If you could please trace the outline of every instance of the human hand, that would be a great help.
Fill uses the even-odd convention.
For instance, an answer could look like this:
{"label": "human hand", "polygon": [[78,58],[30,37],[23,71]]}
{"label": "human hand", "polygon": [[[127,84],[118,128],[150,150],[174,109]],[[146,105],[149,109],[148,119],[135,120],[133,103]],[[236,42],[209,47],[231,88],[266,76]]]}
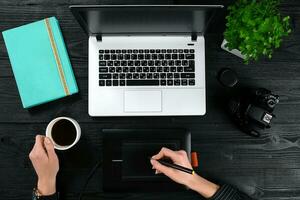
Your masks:
{"label": "human hand", "polygon": [[59,168],[59,161],[54,149],[54,145],[50,139],[46,137],[41,135],[37,135],[36,138],[35,144],[29,155],[29,157],[32,163],[38,177],[38,181],[37,188],[40,193],[44,196],[51,195],[55,193],[56,191],[56,176],[58,172]]}
{"label": "human hand", "polygon": [[193,174],[189,174],[185,172],[165,166],[159,163],[157,160],[164,158],[168,158],[172,160],[175,164],[191,169],[192,169],[192,167],[186,152],[182,150],[178,151],[173,151],[167,148],[163,147],[159,153],[153,156],[151,160],[150,161],[153,166],[153,169],[155,169],[157,174],[158,173],[163,173],[174,181],[180,184],[182,184],[193,190],[197,192],[206,198],[210,198],[211,197],[215,194],[219,187],[219,186],[203,178],[195,173]]}

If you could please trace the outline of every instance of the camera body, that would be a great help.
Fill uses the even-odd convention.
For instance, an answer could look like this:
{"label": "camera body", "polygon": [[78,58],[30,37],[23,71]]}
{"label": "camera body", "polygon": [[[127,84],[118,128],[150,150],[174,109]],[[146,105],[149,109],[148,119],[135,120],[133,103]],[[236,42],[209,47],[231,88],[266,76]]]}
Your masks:
{"label": "camera body", "polygon": [[259,137],[261,133],[260,134],[260,130],[271,127],[271,121],[276,117],[273,113],[275,107],[279,102],[279,96],[271,93],[272,92],[264,88],[255,88],[257,89],[249,88],[242,88],[240,92],[235,96],[229,100],[228,109],[229,107],[229,112],[233,119],[237,124],[242,131],[252,136]]}

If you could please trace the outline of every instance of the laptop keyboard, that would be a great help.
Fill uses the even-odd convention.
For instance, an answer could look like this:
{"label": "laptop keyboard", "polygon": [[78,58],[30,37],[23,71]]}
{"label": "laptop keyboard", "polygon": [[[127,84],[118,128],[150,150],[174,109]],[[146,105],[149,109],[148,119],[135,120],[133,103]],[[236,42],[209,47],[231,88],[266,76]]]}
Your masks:
{"label": "laptop keyboard", "polygon": [[99,49],[99,86],[173,86],[195,86],[195,55],[194,49],[121,49]]}

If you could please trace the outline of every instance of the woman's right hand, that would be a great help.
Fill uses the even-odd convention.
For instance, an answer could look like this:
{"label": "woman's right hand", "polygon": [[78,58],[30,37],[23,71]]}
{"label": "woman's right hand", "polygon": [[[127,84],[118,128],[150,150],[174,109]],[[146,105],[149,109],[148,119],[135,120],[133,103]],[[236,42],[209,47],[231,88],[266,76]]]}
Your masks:
{"label": "woman's right hand", "polygon": [[163,165],[158,162],[157,160],[164,158],[168,158],[172,160],[175,164],[191,169],[192,169],[192,167],[189,160],[186,152],[182,150],[178,151],[173,151],[167,148],[163,147],[159,153],[153,156],[151,160],[150,161],[156,171],[156,173],[163,173],[174,181],[180,184],[182,184],[193,190],[197,192],[206,198],[210,198],[211,197],[215,194],[219,187],[219,186],[203,178],[195,173],[191,174],[174,169]]}

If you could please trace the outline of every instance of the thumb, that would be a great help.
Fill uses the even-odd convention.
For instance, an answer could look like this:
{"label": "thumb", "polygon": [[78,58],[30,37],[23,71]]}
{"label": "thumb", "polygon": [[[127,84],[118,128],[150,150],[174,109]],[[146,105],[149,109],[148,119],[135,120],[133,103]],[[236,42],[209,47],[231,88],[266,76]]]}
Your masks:
{"label": "thumb", "polygon": [[158,171],[165,174],[166,176],[171,177],[173,174],[173,169],[170,168],[161,164],[156,160],[155,159],[151,159],[150,161],[154,168]]}
{"label": "thumb", "polygon": [[55,149],[54,151],[54,146],[51,140],[47,137],[45,137],[44,141],[44,145],[45,147],[49,158],[53,158],[51,157],[56,156]]}

